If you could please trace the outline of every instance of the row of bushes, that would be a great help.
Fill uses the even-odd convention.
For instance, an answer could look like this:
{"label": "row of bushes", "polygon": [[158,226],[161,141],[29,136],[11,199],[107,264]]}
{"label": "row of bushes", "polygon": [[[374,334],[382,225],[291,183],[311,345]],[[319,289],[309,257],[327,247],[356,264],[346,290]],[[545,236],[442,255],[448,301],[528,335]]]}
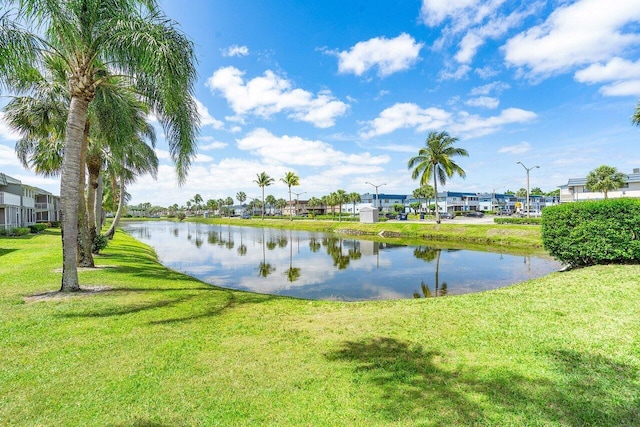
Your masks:
{"label": "row of bushes", "polygon": [[528,224],[539,225],[542,223],[542,219],[539,217],[494,217],[494,223],[499,224]]}
{"label": "row of bushes", "polygon": [[564,263],[573,267],[613,263],[640,263],[640,199],[615,199],[600,201],[571,203],[548,207],[543,211],[542,238],[545,249],[554,257]]}
{"label": "row of bushes", "polygon": [[47,229],[49,225],[45,223],[36,223],[38,224],[33,224],[26,227],[4,228],[0,229],[0,236],[6,236],[11,237],[22,236],[26,235],[30,233],[35,234],[39,233]]}

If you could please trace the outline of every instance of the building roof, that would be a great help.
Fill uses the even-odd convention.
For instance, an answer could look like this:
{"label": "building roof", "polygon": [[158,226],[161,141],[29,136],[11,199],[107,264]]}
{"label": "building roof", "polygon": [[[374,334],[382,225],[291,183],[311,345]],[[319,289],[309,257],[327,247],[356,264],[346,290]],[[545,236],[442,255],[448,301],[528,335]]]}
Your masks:
{"label": "building roof", "polygon": [[[577,186],[585,186],[587,179],[585,176],[584,178],[570,178],[567,184],[559,187],[562,188]],[[629,183],[640,182],[640,173],[632,173],[630,174],[626,174],[627,178],[624,182]]]}

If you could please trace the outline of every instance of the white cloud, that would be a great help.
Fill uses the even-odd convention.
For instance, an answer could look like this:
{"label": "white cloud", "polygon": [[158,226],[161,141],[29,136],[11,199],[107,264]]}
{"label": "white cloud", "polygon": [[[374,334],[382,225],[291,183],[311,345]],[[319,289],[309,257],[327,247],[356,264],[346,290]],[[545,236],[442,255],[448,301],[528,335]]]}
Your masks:
{"label": "white cloud", "polygon": [[640,80],[628,80],[614,83],[614,84],[603,86],[600,90],[601,93],[606,96],[633,96],[640,97]]}
{"label": "white cloud", "polygon": [[509,108],[502,111],[499,116],[485,117],[481,117],[477,115],[471,115],[465,112],[459,113],[455,123],[450,126],[452,133],[459,133],[469,137],[473,137],[491,134],[497,131],[506,125],[514,123],[523,123],[531,121],[538,116],[533,112],[516,108]]}
{"label": "white cloud", "polygon": [[613,82],[610,84],[602,87],[600,91],[605,95],[610,96],[638,96],[640,93],[640,61],[632,62],[616,56],[605,64],[594,64],[582,70],[577,71],[574,76],[575,80],[579,82],[591,84],[607,82]]}
{"label": "white cloud", "polygon": [[206,150],[216,150],[226,148],[228,145],[228,143],[217,141],[212,137],[201,137],[200,140],[204,141],[207,143],[200,145],[199,144],[199,149]]}
{"label": "white cloud", "polygon": [[233,45],[228,47],[222,51],[222,55],[226,57],[235,57],[246,56],[249,54],[249,50],[247,46],[243,46]]}
{"label": "white cloud", "polygon": [[476,96],[488,95],[492,93],[501,94],[505,90],[510,88],[510,85],[506,83],[497,81],[481,86],[473,88],[470,93],[471,95]]}
{"label": "white cloud", "polygon": [[345,114],[349,105],[336,99],[329,90],[320,91],[316,96],[309,92],[298,88],[293,88],[291,82],[277,75],[272,70],[267,70],[263,76],[247,81],[243,79],[245,73],[234,67],[225,67],[217,70],[207,81],[206,85],[213,91],[220,91],[240,119],[246,114],[254,114],[265,118],[280,112],[287,112],[289,118],[310,123],[319,128],[325,128],[333,126],[337,118]]}
{"label": "white cloud", "polygon": [[415,104],[407,103],[399,103],[382,111],[378,117],[366,123],[360,134],[361,137],[366,138],[388,134],[403,128],[413,128],[417,132],[424,132],[428,130],[437,130],[448,129],[454,134],[460,134],[468,137],[479,136],[494,133],[504,126],[513,123],[524,123],[535,119],[537,115],[533,112],[515,108],[509,108],[502,111],[498,116],[484,117],[473,115],[463,111],[456,115],[438,108],[433,108],[422,109]]}
{"label": "white cloud", "polygon": [[491,109],[496,109],[499,105],[499,100],[496,98],[484,96],[468,99],[465,104],[470,106],[481,107]]}
{"label": "white cloud", "polygon": [[435,129],[445,127],[451,120],[451,114],[439,108],[430,108],[422,109],[418,105],[411,103],[398,103],[380,112],[378,117],[367,123],[366,128],[359,134],[364,138],[368,138],[391,133],[402,128],[414,128],[420,132],[430,129]]}
{"label": "white cloud", "polygon": [[20,164],[15,153],[14,149],[5,145],[0,144],[0,165],[5,166],[19,166]]}
{"label": "white cloud", "polygon": [[573,67],[607,60],[640,43],[640,34],[631,32],[636,27],[632,25],[640,20],[640,0],[629,0],[612,3],[606,0],[580,0],[554,10],[545,22],[513,37],[503,46],[506,62],[510,65],[527,70],[534,76],[544,76],[565,71]]}
{"label": "white cloud", "polygon": [[471,69],[471,67],[465,64],[459,66],[456,70],[452,72],[443,70],[439,73],[439,77],[444,80],[453,79],[458,80],[466,76]]}
{"label": "white cloud", "polygon": [[210,114],[207,107],[203,104],[199,100],[195,99],[196,104],[198,113],[200,117],[202,127],[203,126],[210,126],[215,129],[223,129],[225,124],[221,121],[216,119],[212,116]]}
{"label": "white cloud", "polygon": [[530,144],[526,142],[522,142],[522,143],[516,145],[508,146],[503,147],[498,150],[498,153],[517,154],[522,154],[527,152],[531,150],[531,148]]}
{"label": "white cloud", "polygon": [[396,72],[408,69],[418,60],[420,51],[424,44],[422,43],[417,43],[413,37],[404,33],[393,39],[388,39],[384,37],[377,37],[366,41],[360,42],[350,48],[350,50],[337,53],[339,59],[338,68],[340,73],[352,73],[359,76],[375,66],[378,66],[378,75],[381,77],[386,77]]}
{"label": "white cloud", "polygon": [[454,20],[453,27],[458,31],[465,29],[472,25],[483,21],[489,15],[499,8],[499,7],[505,0],[492,1],[474,0],[450,0],[446,1],[436,0],[423,0],[421,10],[421,17],[425,24],[432,27],[438,26],[448,19]]}
{"label": "white cloud", "polygon": [[322,167],[340,164],[352,164],[357,165],[370,164],[383,164],[389,161],[388,156],[372,156],[368,153],[356,154],[349,154],[336,150],[329,144],[316,140],[309,140],[295,136],[276,136],[265,129],[260,128],[251,132],[237,142],[238,149],[249,151],[253,154],[259,156],[267,163],[305,166]]}
{"label": "white cloud", "polygon": [[6,113],[0,111],[0,139],[7,141],[16,141],[20,139],[20,134],[9,127],[7,123],[4,118]]}
{"label": "white cloud", "polygon": [[213,162],[214,158],[210,156],[199,153],[198,153],[193,160],[194,163],[209,163]]}

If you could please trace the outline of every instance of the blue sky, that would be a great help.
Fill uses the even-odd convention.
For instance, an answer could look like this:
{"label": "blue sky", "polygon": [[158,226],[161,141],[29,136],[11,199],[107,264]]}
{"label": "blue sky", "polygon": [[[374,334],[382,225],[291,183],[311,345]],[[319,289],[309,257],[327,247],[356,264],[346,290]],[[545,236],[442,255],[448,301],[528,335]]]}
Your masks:
{"label": "blue sky", "polygon": [[[318,197],[341,188],[349,192],[376,192],[367,182],[381,184],[380,193],[410,193],[418,186],[405,165],[424,143],[429,130],[445,131],[459,139],[457,146],[467,149],[470,157],[456,159],[468,176],[449,180],[444,190],[479,192],[515,190],[526,186],[526,174],[519,161],[529,167],[539,165],[530,175],[531,186],[550,191],[604,163],[627,173],[640,166],[640,128],[632,125],[630,120],[640,96],[640,0],[514,1],[447,0],[397,1],[191,0],[187,8],[183,1],[163,0],[160,6],[196,44],[199,77],[194,91],[203,119],[198,153],[184,187],[179,187],[162,137],[157,148],[161,163],[158,180],[143,176],[127,190],[133,195],[132,204],[147,202],[161,205],[184,204],[198,192],[204,199],[234,196],[239,190],[258,198],[261,192],[253,181],[262,170],[277,180],[265,193],[288,199],[287,187],[278,181],[289,170],[300,175],[299,198]],[[13,151],[16,137],[0,122],[0,171],[58,194],[59,181],[38,177],[20,167]]]}

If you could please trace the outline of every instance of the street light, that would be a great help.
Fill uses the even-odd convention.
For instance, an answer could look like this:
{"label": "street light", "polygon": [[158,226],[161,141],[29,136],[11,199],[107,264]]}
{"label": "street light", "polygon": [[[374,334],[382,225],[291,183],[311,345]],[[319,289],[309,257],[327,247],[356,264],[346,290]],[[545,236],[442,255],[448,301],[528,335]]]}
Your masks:
{"label": "street light", "polygon": [[369,182],[365,182],[365,184],[368,184],[373,186],[374,188],[375,186],[376,194],[376,206],[379,210],[378,188],[385,185],[386,185],[386,183],[380,184],[377,185]]}
{"label": "street light", "polygon": [[302,192],[298,193],[292,192],[292,194],[296,195],[295,216],[296,215],[298,215],[298,204],[299,196],[303,194],[306,194],[306,192]]}
{"label": "street light", "polygon": [[530,170],[537,168],[540,168],[540,166],[534,166],[530,168],[527,168],[522,162],[518,161],[517,164],[519,164],[523,166],[523,167],[526,171],[527,181],[526,185],[527,185],[526,189],[527,193],[526,203],[527,209],[527,217],[530,217],[530,203],[529,196],[530,198],[529,189],[529,174]]}

